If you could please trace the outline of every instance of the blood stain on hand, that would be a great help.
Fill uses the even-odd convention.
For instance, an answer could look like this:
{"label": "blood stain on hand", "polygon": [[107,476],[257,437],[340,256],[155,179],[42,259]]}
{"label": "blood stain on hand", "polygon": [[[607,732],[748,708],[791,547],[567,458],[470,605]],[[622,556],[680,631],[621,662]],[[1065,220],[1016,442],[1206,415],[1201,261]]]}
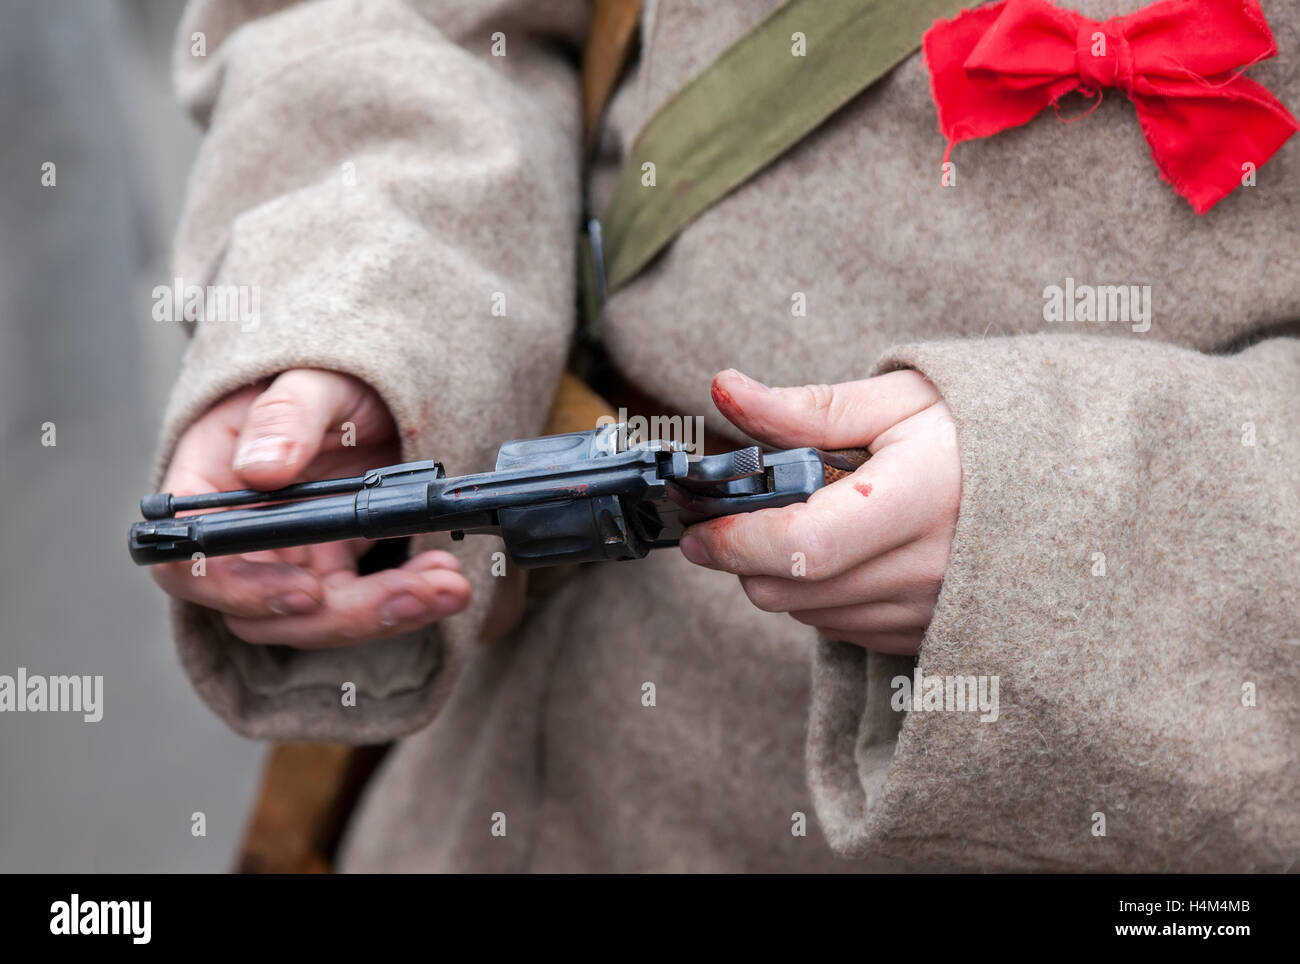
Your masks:
{"label": "blood stain on hand", "polygon": [[731,411],[739,415],[744,415],[743,411],[729,392],[715,381],[711,387],[711,395],[715,404],[720,411]]}

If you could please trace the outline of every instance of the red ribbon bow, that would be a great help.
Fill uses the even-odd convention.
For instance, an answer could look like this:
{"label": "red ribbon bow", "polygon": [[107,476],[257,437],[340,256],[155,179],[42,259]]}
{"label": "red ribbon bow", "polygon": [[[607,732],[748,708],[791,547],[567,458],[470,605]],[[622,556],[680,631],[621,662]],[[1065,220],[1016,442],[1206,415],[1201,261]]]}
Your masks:
{"label": "red ribbon bow", "polygon": [[922,40],[942,132],[949,140],[947,156],[958,142],[990,135],[1025,123],[1073,90],[1100,99],[1102,87],[1119,88],[1131,99],[1161,175],[1202,215],[1242,182],[1248,163],[1260,167],[1297,131],[1297,120],[1265,87],[1239,75],[1244,68],[1276,54],[1276,43],[1257,0],[1162,0],[1136,12],[1099,23],[1041,0],[1009,0],[963,12],[952,21],[937,20]]}

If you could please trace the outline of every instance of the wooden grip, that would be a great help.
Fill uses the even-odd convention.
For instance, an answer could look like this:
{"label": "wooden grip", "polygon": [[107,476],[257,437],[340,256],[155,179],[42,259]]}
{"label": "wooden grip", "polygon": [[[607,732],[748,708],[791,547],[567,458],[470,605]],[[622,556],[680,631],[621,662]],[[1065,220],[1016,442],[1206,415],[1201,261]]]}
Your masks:
{"label": "wooden grip", "polygon": [[850,449],[818,450],[819,459],[823,462],[825,482],[828,485],[850,475],[870,458],[870,452],[865,448],[848,448]]}

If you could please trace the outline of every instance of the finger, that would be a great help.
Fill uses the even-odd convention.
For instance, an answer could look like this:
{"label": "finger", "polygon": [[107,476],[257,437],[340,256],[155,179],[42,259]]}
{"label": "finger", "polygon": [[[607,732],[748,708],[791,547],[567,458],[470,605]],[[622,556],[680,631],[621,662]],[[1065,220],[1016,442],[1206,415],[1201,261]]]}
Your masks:
{"label": "finger", "polygon": [[[232,632],[245,641],[257,644],[279,644],[312,649],[340,646],[402,634],[460,611],[468,604],[471,591],[468,581],[459,572],[440,566],[414,571],[406,568],[386,570],[363,577],[340,570],[324,579],[325,603],[315,612],[308,615],[253,619],[228,616],[225,621]],[[429,559],[419,564],[429,565]]]}
{"label": "finger", "polygon": [[[190,426],[179,439],[159,489],[177,495],[185,495],[212,492],[239,485],[231,467],[235,436],[242,421],[242,414],[237,414],[232,406],[219,405]],[[245,394],[255,397],[249,389]]]}
{"label": "finger", "polygon": [[417,572],[438,568],[447,569],[458,572],[461,568],[459,559],[451,553],[444,550],[428,550],[408,560],[401,568],[408,571]]}
{"label": "finger", "polygon": [[877,436],[873,443],[875,451],[913,439],[923,439],[929,456],[928,463],[937,470],[960,470],[960,458],[948,457],[956,453],[958,446],[956,421],[947,405],[939,402],[888,428]]}
{"label": "finger", "polygon": [[299,567],[311,569],[311,559],[310,546],[291,546],[274,550],[279,560]]}
{"label": "finger", "polygon": [[[336,573],[344,573],[343,578],[354,576],[358,573],[361,559],[379,544],[373,540],[356,539],[331,543],[318,544],[303,547],[307,555],[307,565],[324,580],[334,580]],[[408,559],[397,568],[414,572],[437,568],[460,571],[460,563],[456,556],[444,550],[428,550]]]}
{"label": "finger", "polygon": [[358,569],[358,561],[374,543],[364,539],[354,539],[334,542],[313,544],[301,547],[305,557],[303,565],[317,575],[324,584],[335,573],[341,571],[354,576]]}
{"label": "finger", "polygon": [[690,527],[681,539],[681,551],[693,563],[743,576],[765,575],[820,580],[830,578],[920,537],[930,527],[932,511],[910,467],[914,458],[901,447],[884,451],[852,475],[816,491],[805,503],[712,520]]}
{"label": "finger", "polygon": [[160,491],[169,492],[176,496],[202,494],[217,491],[217,487],[210,481],[204,472],[204,467],[200,465],[201,456],[192,450],[184,461],[179,457],[184,444],[183,440],[177,456],[170,465],[166,475],[160,484]]}
{"label": "finger", "polygon": [[225,614],[249,618],[260,618],[312,612],[320,608],[325,598],[325,589],[317,577],[305,569],[287,562],[261,561],[239,556],[206,558],[200,567],[187,560],[152,567],[151,576],[169,595]]}
{"label": "finger", "polygon": [[331,431],[360,405],[366,393],[365,383],[335,372],[298,368],[281,374],[251,404],[241,430],[232,467],[243,483],[253,488],[272,489],[289,484],[321,451],[327,430]]}
{"label": "finger", "polygon": [[395,464],[401,460],[400,441],[394,436],[387,439],[382,444],[362,445],[337,449],[332,448],[331,432],[327,432],[322,451],[305,466],[299,466],[296,477],[311,480],[347,477],[362,474],[371,468]]}
{"label": "finger", "polygon": [[742,586],[751,602],[761,610],[769,612],[789,612],[857,604],[937,598],[946,571],[950,546],[947,540],[937,537],[929,537],[869,560],[837,576],[818,581],[798,577],[790,578],[763,575],[741,577]]}
{"label": "finger", "polygon": [[732,369],[716,374],[712,384],[712,396],[719,411],[745,433],[767,444],[783,448],[810,446],[825,449],[870,446],[882,431],[935,403],[940,397],[936,387],[916,371],[903,370],[863,380],[830,385],[770,388]]}
{"label": "finger", "polygon": [[928,625],[932,609],[920,603],[881,602],[793,612],[789,615],[799,622],[815,627],[824,635],[834,638],[840,633],[901,633],[922,630]]}

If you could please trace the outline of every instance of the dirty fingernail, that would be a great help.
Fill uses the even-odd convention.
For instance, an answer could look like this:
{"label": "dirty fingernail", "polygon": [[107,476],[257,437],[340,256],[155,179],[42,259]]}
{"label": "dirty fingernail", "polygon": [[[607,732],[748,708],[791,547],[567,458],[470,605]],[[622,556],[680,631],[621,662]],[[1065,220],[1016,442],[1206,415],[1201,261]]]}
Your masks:
{"label": "dirty fingernail", "polygon": [[459,611],[462,607],[462,597],[453,593],[445,591],[439,591],[435,597],[435,609],[440,613],[446,615]]}
{"label": "dirty fingernail", "polygon": [[683,554],[688,560],[697,565],[706,566],[713,566],[713,560],[700,540],[695,535],[685,535],[680,542],[680,547]]}
{"label": "dirty fingernail", "polygon": [[726,370],[747,387],[760,392],[769,392],[770,388],[763,383],[733,368]]}
{"label": "dirty fingernail", "polygon": [[268,604],[268,608],[277,615],[304,614],[315,610],[319,605],[319,601],[302,591],[293,591],[273,598]]}
{"label": "dirty fingernail", "polygon": [[234,469],[241,469],[253,465],[281,465],[288,461],[292,443],[289,437],[274,435],[251,439],[239,447],[234,459]]}
{"label": "dirty fingernail", "polygon": [[428,615],[430,609],[424,601],[409,593],[400,593],[384,603],[380,610],[380,620],[383,625],[391,627],[403,622]]}

